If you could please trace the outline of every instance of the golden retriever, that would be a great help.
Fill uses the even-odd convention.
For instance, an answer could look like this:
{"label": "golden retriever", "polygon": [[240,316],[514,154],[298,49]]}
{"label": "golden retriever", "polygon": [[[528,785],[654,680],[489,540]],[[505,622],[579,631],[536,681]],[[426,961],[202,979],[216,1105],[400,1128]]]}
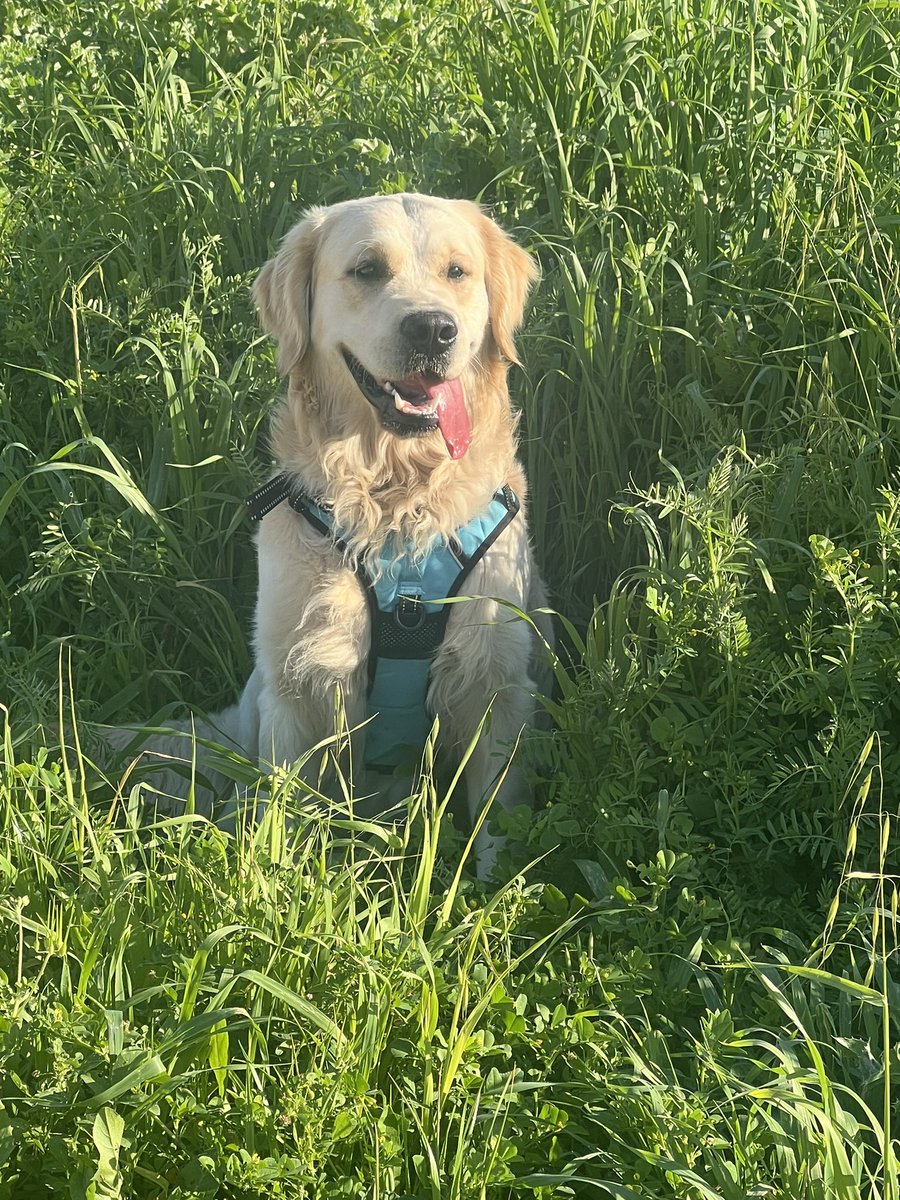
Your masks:
{"label": "golden retriever", "polygon": [[[507,364],[517,361],[513,338],[536,272],[534,261],[473,203],[411,194],[369,197],[310,210],[290,232],[256,279],[254,294],[263,325],[277,342],[277,363],[288,389],[273,419],[272,446],[280,477],[328,510],[340,538],[316,528],[288,503],[278,503],[261,518],[258,539],[259,582],[255,624],[255,667],[238,704],[213,720],[213,729],[265,766],[290,764],[334,732],[335,692],[343,697],[354,763],[364,761],[369,653],[373,619],[359,572],[377,573],[395,552],[421,558],[487,510],[499,488],[512,489],[521,507],[466,577],[463,602],[453,604],[428,674],[427,710],[439,717],[440,745],[452,752],[466,750],[491,704],[489,720],[466,765],[466,791],[473,821],[503,775],[496,800],[505,807],[528,799],[523,777],[508,754],[533,712],[535,632],[506,606],[532,611],[546,602],[529,543],[525,514],[526,480],[517,456],[516,425],[507,390]],[[498,843],[484,822],[475,841],[476,871],[485,878],[494,864]]]}

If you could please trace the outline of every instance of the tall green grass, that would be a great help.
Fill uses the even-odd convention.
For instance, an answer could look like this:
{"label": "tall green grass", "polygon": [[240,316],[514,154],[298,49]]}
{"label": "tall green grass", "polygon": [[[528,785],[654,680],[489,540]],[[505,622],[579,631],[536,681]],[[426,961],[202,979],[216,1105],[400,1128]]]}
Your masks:
{"label": "tall green grass", "polygon": [[[296,780],[282,778],[262,821],[231,836],[193,816],[143,821],[140,788],[118,783],[108,806],[90,805],[83,786],[91,767],[77,756],[19,762],[7,729],[2,827],[6,980],[0,993],[4,1068],[1,1194],[100,1196],[468,1196],[599,1194],[615,1196],[895,1196],[897,1175],[892,1144],[888,1016],[883,887],[877,920],[838,892],[824,938],[808,953],[787,930],[769,932],[772,945],[751,958],[736,940],[711,934],[723,917],[711,900],[686,896],[687,856],[662,850],[629,881],[609,879],[588,862],[574,895],[520,877],[490,896],[476,894],[441,848],[446,811],[426,779],[398,827],[372,824],[339,807],[324,817],[296,807]],[[874,765],[861,758],[857,822],[866,808]],[[855,857],[849,852],[843,885],[852,896]],[[834,970],[850,950],[858,956],[858,968]]]}
{"label": "tall green grass", "polygon": [[[352,5],[119,0],[92,10],[47,0],[5,7],[0,64],[0,606],[0,698],[5,716],[0,811],[0,1197],[670,1197],[896,1198],[898,633],[898,26],[890,4],[705,0]],[[536,543],[565,626],[552,731],[528,746],[538,807],[508,815],[507,886],[480,890],[457,867],[465,847],[429,775],[395,827],[368,823],[351,807],[314,812],[291,775],[277,779],[266,817],[227,835],[196,815],[154,819],[146,782],[90,763],[90,726],[230,701],[246,676],[255,563],[241,501],[268,469],[265,420],[280,387],[248,299],[253,273],[305,205],[401,188],[478,198],[540,258],[544,275],[521,339],[526,371],[515,373]]]}

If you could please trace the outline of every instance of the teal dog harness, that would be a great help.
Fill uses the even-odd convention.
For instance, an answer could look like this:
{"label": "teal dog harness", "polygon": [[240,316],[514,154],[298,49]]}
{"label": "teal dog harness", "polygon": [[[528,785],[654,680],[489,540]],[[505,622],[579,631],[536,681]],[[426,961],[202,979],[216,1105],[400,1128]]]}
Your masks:
{"label": "teal dog harness", "polygon": [[[410,550],[397,559],[384,550],[371,574],[360,562],[354,568],[367,599],[372,627],[368,667],[366,767],[391,771],[422,749],[431,727],[426,700],[431,662],[443,640],[451,605],[436,602],[457,596],[470,572],[519,511],[519,501],[506,484],[496,492],[486,512],[455,531],[447,543],[436,544],[424,558],[415,558]],[[308,496],[297,481],[285,473],[275,477],[247,498],[249,517],[257,522],[284,500],[318,532],[331,540],[343,554],[347,544],[335,528],[329,506]]]}

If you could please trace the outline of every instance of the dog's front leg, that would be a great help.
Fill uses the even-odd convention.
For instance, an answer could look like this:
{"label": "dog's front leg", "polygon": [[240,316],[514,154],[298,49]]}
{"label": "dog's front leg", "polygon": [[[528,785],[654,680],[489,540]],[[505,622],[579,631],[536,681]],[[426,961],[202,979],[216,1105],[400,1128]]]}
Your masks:
{"label": "dog's front leg", "polygon": [[[465,771],[468,805],[473,825],[477,823],[488,800],[506,810],[531,801],[524,773],[512,756],[517,740],[535,716],[534,685],[526,671],[531,655],[532,634],[529,626],[492,601],[475,601],[464,606],[464,617],[449,632],[432,671],[431,708],[440,714],[442,736],[464,752],[488,712],[482,734],[471,753]],[[490,813],[479,827],[474,844],[476,873],[480,879],[490,878],[503,838],[490,830]]]}
{"label": "dog's front leg", "polygon": [[[364,678],[369,639],[366,599],[353,572],[344,567],[333,545],[310,529],[298,515],[284,505],[265,516],[259,536],[260,581],[256,617],[256,647],[259,717],[259,756],[262,767],[291,767],[321,743],[338,736],[324,752],[346,772],[351,756],[354,765],[362,760],[361,736],[346,737],[346,731],[364,722]],[[323,754],[313,753],[301,774],[313,786],[318,784]],[[336,730],[336,715],[341,714],[343,727]]]}
{"label": "dog's front leg", "polygon": [[265,769],[290,768],[321,744],[321,752],[312,754],[299,775],[312,787],[317,787],[326,768],[335,768],[348,778],[356,764],[362,763],[364,752],[364,731],[358,727],[364,720],[364,704],[349,681],[320,682],[304,696],[286,694],[274,688],[266,690],[260,697],[260,726],[259,747],[260,763]]}
{"label": "dog's front leg", "polygon": [[[475,746],[466,768],[467,800],[472,823],[477,823],[484,805],[494,796],[493,804],[509,812],[520,804],[531,804],[531,795],[523,770],[512,755],[517,740],[532,718],[532,702],[527,695],[511,696],[500,691],[495,695],[485,731]],[[495,815],[493,809],[482,822],[475,838],[474,848],[476,872],[479,879],[486,880],[492,873],[505,838],[491,829],[490,824]],[[521,682],[514,685],[519,692]]]}

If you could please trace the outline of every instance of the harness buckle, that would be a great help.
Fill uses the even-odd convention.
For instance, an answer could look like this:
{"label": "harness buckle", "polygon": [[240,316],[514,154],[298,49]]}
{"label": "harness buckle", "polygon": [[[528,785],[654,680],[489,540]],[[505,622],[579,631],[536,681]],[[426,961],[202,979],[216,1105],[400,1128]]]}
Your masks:
{"label": "harness buckle", "polygon": [[393,611],[393,617],[397,626],[407,631],[412,631],[420,629],[426,620],[427,612],[422,600],[422,592],[412,593],[401,592],[398,595]]}

